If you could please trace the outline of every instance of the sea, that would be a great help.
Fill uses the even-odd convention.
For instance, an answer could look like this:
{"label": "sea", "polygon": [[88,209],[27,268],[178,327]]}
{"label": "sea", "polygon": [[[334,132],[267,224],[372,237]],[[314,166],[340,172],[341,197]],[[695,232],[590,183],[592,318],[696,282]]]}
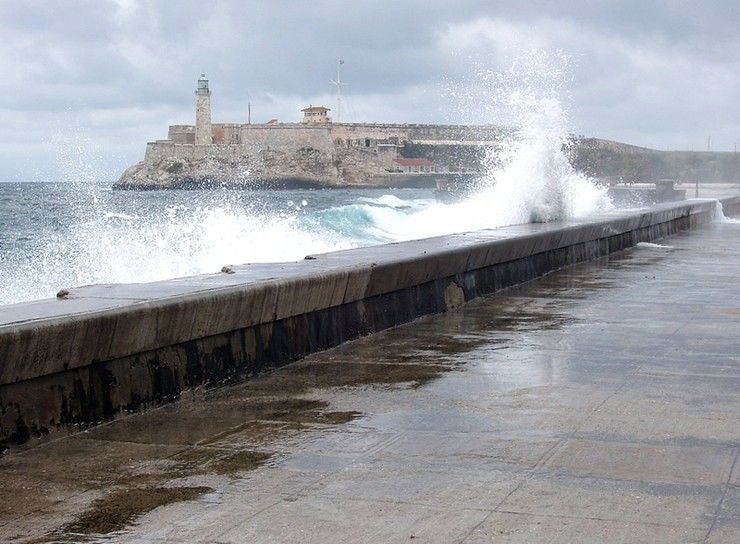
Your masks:
{"label": "sea", "polygon": [[439,202],[432,189],[387,189],[242,190],[236,189],[135,191],[116,191],[104,186],[67,183],[0,183],[0,305],[52,297],[62,288],[101,283],[126,283],[145,282],[219,271],[224,265],[295,261],[306,255],[528,222],[557,219],[591,213],[609,206],[605,193],[581,176],[572,174],[580,194],[567,199],[562,193],[549,200],[558,204],[547,208],[548,197],[529,183],[514,184],[503,181],[487,186],[484,179],[475,192],[459,202]]}
{"label": "sea", "polygon": [[282,262],[302,259],[305,255],[387,242],[405,238],[402,223],[417,212],[438,206],[432,190],[412,189],[243,190],[225,189],[207,190],[115,191],[105,187],[83,187],[69,183],[0,183],[0,305],[54,296],[61,288],[97,283],[143,282],[219,271],[224,265],[254,262]]}

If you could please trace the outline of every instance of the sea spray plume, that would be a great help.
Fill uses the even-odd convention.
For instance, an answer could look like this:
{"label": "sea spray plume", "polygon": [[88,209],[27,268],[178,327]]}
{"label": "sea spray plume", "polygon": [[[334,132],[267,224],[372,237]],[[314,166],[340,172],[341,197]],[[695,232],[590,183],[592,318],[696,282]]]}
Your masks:
{"label": "sea spray plume", "polygon": [[568,56],[564,52],[535,49],[518,56],[504,72],[479,74],[482,89],[488,88],[491,96],[491,110],[506,122],[514,125],[516,129],[505,134],[504,142],[497,148],[488,150],[486,162],[488,168],[482,189],[487,200],[504,202],[517,222],[561,220],[597,212],[611,206],[604,189],[599,188],[587,177],[575,171],[569,161],[568,150],[570,142],[566,104],[571,103],[567,85],[571,82]]}
{"label": "sea spray plume", "polygon": [[723,206],[720,200],[715,200],[714,205],[714,214],[713,221],[720,223],[739,224],[740,222],[739,220],[734,218],[728,217],[724,214]]}
{"label": "sea spray plume", "polygon": [[498,71],[477,67],[473,81],[456,83],[453,88],[456,103],[468,110],[460,118],[471,119],[471,109],[479,112],[478,123],[495,121],[502,126],[500,143],[486,150],[483,165],[486,173],[479,182],[477,189],[469,198],[457,204],[439,205],[409,217],[404,232],[399,233],[400,238],[412,238],[496,227],[511,224],[559,220],[596,213],[611,206],[605,190],[596,186],[590,179],[574,170],[568,159],[567,153],[569,142],[567,115],[563,105],[568,100],[567,87],[569,80],[568,58],[563,52],[535,49],[517,56],[506,70]]}
{"label": "sea spray plume", "polygon": [[91,208],[100,205],[100,192],[109,182],[110,173],[104,166],[107,162],[99,147],[78,120],[68,112],[57,126],[47,144],[56,164],[59,177],[58,181],[74,188],[67,196],[67,202],[70,214],[82,221],[87,220]]}

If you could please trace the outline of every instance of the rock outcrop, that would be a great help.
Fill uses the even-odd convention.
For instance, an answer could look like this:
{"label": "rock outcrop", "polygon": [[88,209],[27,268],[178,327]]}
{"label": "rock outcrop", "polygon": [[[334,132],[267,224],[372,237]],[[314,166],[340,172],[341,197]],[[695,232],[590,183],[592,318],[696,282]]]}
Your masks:
{"label": "rock outcrop", "polygon": [[294,151],[267,149],[239,154],[225,153],[221,146],[211,146],[213,152],[200,157],[175,156],[149,157],[127,169],[113,188],[120,189],[166,189],[227,186],[324,187],[355,186],[360,187],[381,185],[380,177],[398,170],[370,150],[358,149],[338,149],[329,154],[307,146]]}

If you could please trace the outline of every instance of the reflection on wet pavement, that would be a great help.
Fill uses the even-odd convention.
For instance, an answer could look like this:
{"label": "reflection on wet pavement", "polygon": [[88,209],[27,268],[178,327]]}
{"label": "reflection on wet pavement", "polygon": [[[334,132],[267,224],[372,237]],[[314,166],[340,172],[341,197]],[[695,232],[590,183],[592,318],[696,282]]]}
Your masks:
{"label": "reflection on wet pavement", "polygon": [[670,239],[671,248],[639,247],[594,262],[555,272],[538,280],[471,303],[458,310],[362,338],[235,386],[193,392],[191,398],[46,444],[0,457],[4,501],[0,501],[0,541],[265,542],[530,541],[693,541],[732,542],[740,540],[737,454],[740,431],[737,400],[740,383],[738,321],[740,226],[715,225]]}

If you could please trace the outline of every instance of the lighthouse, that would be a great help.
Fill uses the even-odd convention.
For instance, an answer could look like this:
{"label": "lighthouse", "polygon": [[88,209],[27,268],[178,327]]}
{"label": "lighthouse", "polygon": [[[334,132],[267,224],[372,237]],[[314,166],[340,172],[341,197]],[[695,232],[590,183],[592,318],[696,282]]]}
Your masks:
{"label": "lighthouse", "polygon": [[209,83],[204,74],[201,75],[197,82],[196,97],[196,111],[195,142],[196,145],[212,144],[211,113],[211,109]]}

